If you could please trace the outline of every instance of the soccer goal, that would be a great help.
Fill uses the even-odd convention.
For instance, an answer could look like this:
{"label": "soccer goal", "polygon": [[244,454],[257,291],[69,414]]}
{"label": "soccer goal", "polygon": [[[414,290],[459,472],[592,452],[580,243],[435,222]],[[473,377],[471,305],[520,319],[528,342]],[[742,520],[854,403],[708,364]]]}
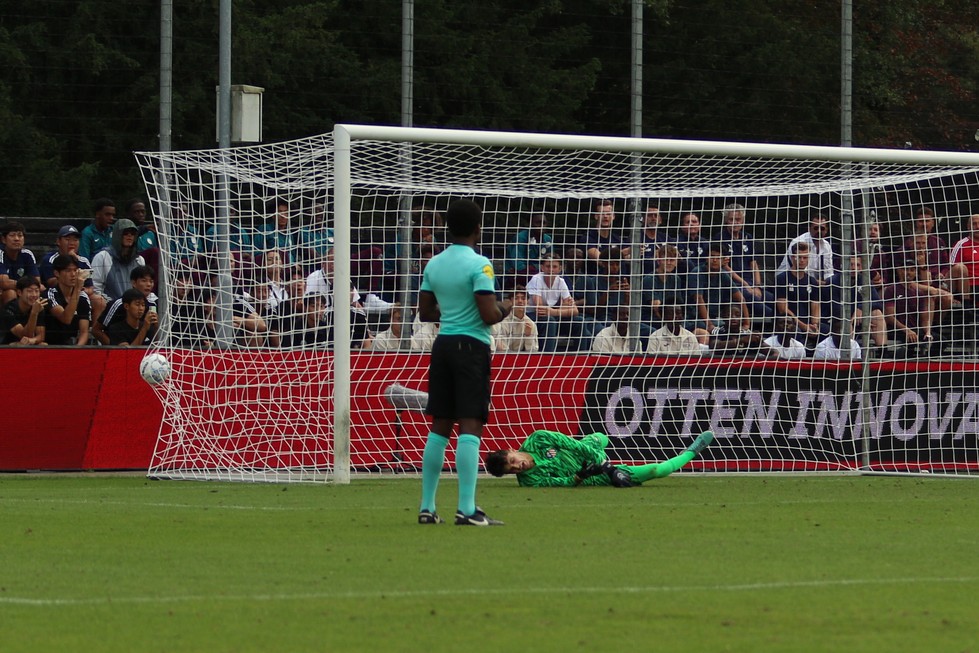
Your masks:
{"label": "soccer goal", "polygon": [[498,293],[516,306],[513,317],[494,328],[493,402],[482,450],[513,448],[539,427],[577,435],[600,431],[610,434],[612,458],[625,462],[658,461],[685,447],[701,430],[714,430],[716,442],[690,466],[695,471],[813,471],[903,473],[973,473],[979,466],[973,260],[979,261],[979,223],[969,218],[979,212],[979,154],[337,125],[333,134],[279,144],[221,150],[137,154],[158,225],[163,293],[160,349],[171,359],[172,375],[157,387],[166,412],[150,474],[158,477],[348,482],[351,472],[401,473],[419,470],[427,428],[425,415],[427,354],[439,326],[415,320],[414,310],[425,264],[451,242],[441,216],[452,199],[471,198],[483,207],[482,252],[494,262]]}

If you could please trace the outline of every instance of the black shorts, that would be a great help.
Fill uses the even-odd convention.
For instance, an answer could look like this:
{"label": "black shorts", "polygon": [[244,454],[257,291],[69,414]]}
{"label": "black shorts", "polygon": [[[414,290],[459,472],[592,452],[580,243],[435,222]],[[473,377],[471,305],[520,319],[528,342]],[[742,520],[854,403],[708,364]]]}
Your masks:
{"label": "black shorts", "polygon": [[449,418],[453,419],[476,418],[486,424],[489,414],[490,392],[490,346],[471,337],[462,335],[440,335],[435,338],[431,354],[429,376],[429,397],[426,412],[436,418]]}

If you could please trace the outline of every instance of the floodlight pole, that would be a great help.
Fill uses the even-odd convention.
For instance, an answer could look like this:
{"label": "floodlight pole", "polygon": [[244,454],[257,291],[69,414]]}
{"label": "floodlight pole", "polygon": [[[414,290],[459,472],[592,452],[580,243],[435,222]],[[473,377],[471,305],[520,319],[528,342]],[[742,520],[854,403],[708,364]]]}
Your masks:
{"label": "floodlight pole", "polygon": [[[399,198],[398,229],[396,240],[402,245],[397,261],[400,283],[398,290],[398,300],[401,305],[401,334],[399,348],[407,348],[410,342],[409,329],[413,321],[413,313],[411,285],[412,221],[412,195],[404,191]],[[413,127],[413,73],[414,35],[414,0],[402,0],[402,46],[401,127]],[[399,155],[406,180],[410,178],[412,170],[412,143],[400,143],[399,148]]]}
{"label": "floodlight pole", "polygon": [[[641,319],[642,290],[641,286],[642,272],[640,268],[643,262],[640,247],[643,238],[645,205],[637,196],[627,209],[631,219],[630,237],[632,245],[630,255],[631,262],[629,303],[630,307],[629,325],[627,335],[630,351],[639,352],[641,343],[638,325]],[[643,33],[644,29],[643,0],[632,0],[631,69],[631,137],[643,138]],[[633,153],[633,178],[636,189],[641,187],[642,154]]]}
{"label": "floodlight pole", "polygon": [[[233,288],[230,267],[230,203],[228,178],[226,174],[220,173],[217,182],[215,238],[218,278],[216,304],[216,338],[220,348],[232,348],[234,344],[234,334],[232,326]],[[227,151],[231,146],[231,54],[232,0],[220,0],[219,9],[219,75],[218,98],[218,143],[222,158],[227,157]]]}
{"label": "floodlight pole", "polygon": [[[173,66],[173,0],[161,0],[160,36],[159,125],[159,150],[168,153],[172,148],[172,110]],[[165,272],[157,275],[157,290],[161,324],[167,320],[168,314],[168,280]],[[155,207],[151,204],[148,208],[156,211],[156,220],[163,218],[162,213],[168,213],[172,210],[169,198],[162,204],[157,201]],[[169,188],[168,184],[162,181],[161,188]],[[161,171],[156,174],[161,177],[166,173]],[[162,273],[167,269],[164,264]]]}
{"label": "floodlight pole", "polygon": [[159,150],[165,152],[170,151],[172,147],[172,86],[173,26],[173,0],[161,0],[161,19],[160,72],[159,91],[160,95],[159,116]]}

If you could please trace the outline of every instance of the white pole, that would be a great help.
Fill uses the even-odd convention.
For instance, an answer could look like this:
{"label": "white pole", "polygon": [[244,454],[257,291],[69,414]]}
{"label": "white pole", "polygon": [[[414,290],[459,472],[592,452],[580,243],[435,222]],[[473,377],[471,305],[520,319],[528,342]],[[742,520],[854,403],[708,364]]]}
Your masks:
{"label": "white pole", "polygon": [[875,163],[899,163],[942,166],[957,165],[972,167],[979,165],[979,153],[971,152],[868,148],[843,148],[831,146],[820,146],[643,138],[507,132],[428,128],[344,124],[336,126],[344,129],[351,138],[371,138],[402,142],[460,143],[490,146],[571,149],[590,149],[598,151],[652,152],[666,154],[682,154],[824,160],[829,161],[857,161]]}
{"label": "white pole", "polygon": [[334,214],[335,238],[334,247],[333,310],[334,326],[333,330],[334,350],[333,380],[334,416],[334,483],[341,484],[350,484],[350,442],[351,420],[350,391],[350,279],[351,141],[349,133],[340,124],[334,130]]}

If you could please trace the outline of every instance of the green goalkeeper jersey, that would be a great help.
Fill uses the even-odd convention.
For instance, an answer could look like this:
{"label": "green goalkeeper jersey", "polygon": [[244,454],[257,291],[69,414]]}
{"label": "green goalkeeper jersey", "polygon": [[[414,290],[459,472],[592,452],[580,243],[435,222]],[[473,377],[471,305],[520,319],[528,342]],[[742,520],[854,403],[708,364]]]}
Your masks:
{"label": "green goalkeeper jersey", "polygon": [[[536,463],[532,469],[517,474],[518,483],[522,486],[549,487],[574,486],[576,473],[586,464],[601,463],[606,459],[605,448],[609,442],[608,436],[601,433],[595,433],[585,436],[580,440],[558,432],[539,430],[532,433],[521,446],[519,451],[530,453]],[[604,473],[584,480],[582,485],[608,485],[609,481]]]}

